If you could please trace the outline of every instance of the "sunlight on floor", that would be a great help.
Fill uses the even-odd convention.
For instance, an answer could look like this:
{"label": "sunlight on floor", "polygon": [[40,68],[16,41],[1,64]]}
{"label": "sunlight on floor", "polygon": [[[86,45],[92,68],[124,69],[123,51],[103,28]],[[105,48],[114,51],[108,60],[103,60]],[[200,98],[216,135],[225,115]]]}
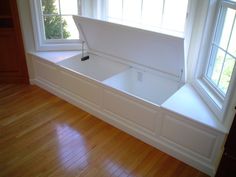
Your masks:
{"label": "sunlight on floor", "polygon": [[60,160],[64,168],[67,169],[85,168],[88,164],[88,153],[85,141],[78,131],[76,131],[72,128],[67,125],[61,125],[61,124],[56,127],[58,141],[59,149],[58,153],[59,153]]}

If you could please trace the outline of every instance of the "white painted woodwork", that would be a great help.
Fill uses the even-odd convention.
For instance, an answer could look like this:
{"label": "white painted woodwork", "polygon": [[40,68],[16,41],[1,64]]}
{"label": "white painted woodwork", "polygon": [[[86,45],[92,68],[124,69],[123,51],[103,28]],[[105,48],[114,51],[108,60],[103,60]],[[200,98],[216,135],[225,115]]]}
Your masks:
{"label": "white painted woodwork", "polygon": [[172,111],[185,117],[195,121],[209,126],[216,130],[219,130],[223,132],[226,132],[226,130],[218,120],[211,110],[210,110],[202,99],[197,93],[191,85],[187,84],[186,84],[162,104],[162,107],[170,111]]}
{"label": "white painted woodwork", "polygon": [[[182,86],[178,91],[178,81],[161,79],[149,73],[144,72],[142,77],[137,75],[139,71],[134,68],[128,69],[126,65],[121,65],[121,73],[111,72],[116,75],[111,75],[104,83],[96,78],[90,78],[93,76],[87,76],[78,70],[72,70],[75,68],[68,68],[62,65],[62,61],[51,63],[36,57],[32,57],[32,62],[34,66],[35,77],[33,82],[41,87],[46,89],[71,103],[84,109],[92,114],[132,135],[181,160],[208,174],[213,175],[217,166],[218,160],[222,149],[222,145],[224,141],[225,134],[224,130],[202,121],[195,121],[197,117],[191,118],[191,114],[184,115],[185,112],[181,113],[173,110],[179,107],[184,106],[183,110],[187,111],[185,105],[188,101],[180,97],[176,97],[177,93],[186,92],[185,87],[189,85]],[[145,79],[146,75],[150,80],[146,81],[139,87],[145,89],[145,92],[150,92],[164,94],[168,90],[167,86],[173,86],[173,95],[166,94],[168,98],[167,101],[159,105],[150,100],[146,101],[147,98],[142,98],[142,95],[136,95],[139,93],[128,89],[128,85],[132,83],[139,82],[140,78]],[[200,104],[193,105],[195,109],[207,109],[204,105]],[[173,97],[179,99],[171,108],[169,104]],[[187,92],[187,96],[196,99],[195,92]],[[155,79],[159,82],[153,89],[148,88],[153,84]],[[162,85],[162,81],[167,84],[163,89],[158,89],[158,84]],[[74,59],[73,57],[63,60],[67,62]],[[127,82],[122,90],[121,82]],[[125,79],[126,73],[132,74]],[[198,113],[192,116],[198,116],[202,114]],[[196,102],[189,102],[191,105]],[[117,65],[118,70],[120,65]],[[150,86],[145,87],[146,84]]]}
{"label": "white painted woodwork", "polygon": [[59,83],[59,79],[58,76],[59,72],[56,68],[56,67],[51,64],[47,63],[44,62],[39,60],[35,60],[34,65],[34,69],[36,78],[43,79],[46,81],[47,81],[56,85],[60,84]]}
{"label": "white painted woodwork", "polygon": [[85,79],[84,80],[82,75],[82,77],[77,77],[73,74],[69,72],[63,71],[61,71],[60,74],[60,86],[70,92],[80,97],[93,104],[94,106],[99,107],[100,107],[102,100],[102,90],[100,86],[94,83],[94,81],[89,81]]}
{"label": "white painted woodwork", "polygon": [[214,146],[216,142],[216,138],[218,138],[213,134],[211,134],[198,128],[196,128],[184,122],[179,120],[172,116],[166,115],[165,115],[162,128],[161,135],[169,140],[174,142],[179,145],[200,155],[206,158],[211,158],[212,153],[212,149],[214,149]]}
{"label": "white painted woodwork", "polygon": [[167,73],[168,73],[177,77],[181,76],[181,70],[185,71],[184,70],[184,38],[176,37],[149,31],[132,27],[128,27],[123,25],[111,23],[85,17],[74,16],[74,20],[77,26],[81,36],[82,40],[85,40],[88,47],[90,51],[98,52],[113,56],[128,61],[132,62]]}
{"label": "white painted woodwork", "polygon": [[153,132],[155,131],[155,121],[156,111],[144,105],[134,101],[128,98],[115,93],[107,90],[105,90],[104,93],[103,98],[103,102],[104,110],[112,113],[124,119],[125,119],[129,120],[150,131]]}

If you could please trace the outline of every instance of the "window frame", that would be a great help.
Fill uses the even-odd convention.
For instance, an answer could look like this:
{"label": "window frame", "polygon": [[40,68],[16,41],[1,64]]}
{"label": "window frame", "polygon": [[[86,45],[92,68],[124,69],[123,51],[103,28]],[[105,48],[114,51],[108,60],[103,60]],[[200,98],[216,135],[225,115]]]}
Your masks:
{"label": "window frame", "polygon": [[[54,39],[56,40],[51,39],[49,40],[45,39],[44,24],[41,11],[41,4],[39,0],[30,0],[31,13],[32,17],[32,22],[34,35],[35,45],[36,51],[50,51],[69,50],[80,50],[81,48],[81,44],[80,39]],[[78,0],[80,4],[81,6],[81,0]],[[82,8],[80,6],[80,13]]]}
{"label": "window frame", "polygon": [[[219,87],[220,78],[222,75],[223,68],[222,67],[221,73],[219,77],[218,83],[216,84],[209,78],[208,73],[210,69],[210,72],[213,72],[214,67],[211,67],[210,62],[211,64],[212,60],[211,55],[215,60],[218,50],[222,51],[224,53],[224,57],[223,61],[224,61],[222,65],[224,66],[225,61],[227,54],[235,60],[236,60],[236,57],[228,51],[229,44],[231,40],[230,39],[232,36],[232,31],[234,27],[232,26],[230,33],[229,40],[226,49],[222,48],[219,43],[220,41],[223,30],[223,25],[225,20],[227,9],[230,8],[236,10],[236,7],[231,8],[231,4],[228,2],[223,1],[221,4],[218,17],[215,31],[213,39],[211,43],[211,50],[210,55],[208,60],[208,64],[205,69],[204,77],[212,86],[215,90],[219,97],[223,100],[226,94]],[[235,15],[233,21],[234,19],[233,26],[235,23]]]}
{"label": "window frame", "polygon": [[209,4],[207,16],[201,42],[201,46],[199,52],[198,61],[195,72],[194,77],[193,85],[198,92],[209,107],[218,118],[220,122],[224,123],[226,120],[225,116],[227,107],[231,99],[233,99],[229,97],[233,94],[232,92],[235,86],[236,80],[236,67],[234,67],[228,89],[227,93],[224,95],[214,86],[207,76],[207,71],[210,60],[211,49],[213,41],[217,28],[219,18],[222,18],[221,13],[221,6],[226,2],[223,0],[209,0]]}

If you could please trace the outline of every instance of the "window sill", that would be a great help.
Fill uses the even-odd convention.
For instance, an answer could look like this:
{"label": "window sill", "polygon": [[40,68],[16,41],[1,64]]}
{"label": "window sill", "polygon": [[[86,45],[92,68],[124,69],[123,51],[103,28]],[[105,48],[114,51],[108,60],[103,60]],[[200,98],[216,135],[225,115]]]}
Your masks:
{"label": "window sill", "polygon": [[197,79],[193,84],[193,85],[195,89],[206,103],[213,112],[222,123],[223,115],[223,103],[221,99],[212,91],[204,79]]}
{"label": "window sill", "polygon": [[189,84],[187,84],[182,87],[173,95],[162,105],[162,107],[173,112],[181,115],[190,120],[200,123],[205,126],[210,127],[220,132],[226,133],[228,131],[227,130],[218,119],[217,117],[203,100],[193,87]]}
{"label": "window sill", "polygon": [[44,43],[38,44],[36,42],[36,51],[68,51],[77,50],[81,50],[81,45],[78,41],[78,43],[46,43],[48,44]]}
{"label": "window sill", "polygon": [[48,62],[56,64],[57,63],[64,60],[81,54],[81,52],[79,51],[51,51],[47,52],[29,52],[30,55],[35,56],[39,58]]}

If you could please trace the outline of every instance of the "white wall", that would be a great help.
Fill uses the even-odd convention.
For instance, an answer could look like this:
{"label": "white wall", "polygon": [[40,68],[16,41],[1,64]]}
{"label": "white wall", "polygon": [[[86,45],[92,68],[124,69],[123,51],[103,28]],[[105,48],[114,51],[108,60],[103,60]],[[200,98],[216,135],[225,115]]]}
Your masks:
{"label": "white wall", "polygon": [[29,2],[31,0],[17,0],[18,9],[19,13],[20,20],[22,33],[23,37],[24,45],[26,53],[35,51],[35,45],[33,33],[32,23],[30,7]]}
{"label": "white wall", "polygon": [[189,9],[190,11],[194,11],[194,12],[189,14],[192,15],[188,17],[191,19],[188,19],[189,26],[187,29],[187,35],[190,35],[185,37],[187,39],[188,47],[186,53],[187,60],[186,64],[187,72],[187,82],[191,83],[192,82],[194,81],[195,77],[195,72],[198,60],[199,55],[199,51],[201,47],[202,35],[203,35],[204,27],[206,20],[206,19],[209,3],[208,1],[201,1],[191,0],[191,5]]}
{"label": "white wall", "polygon": [[32,65],[30,62],[32,61],[28,58],[31,56],[27,53],[31,52],[35,52],[35,43],[34,39],[32,23],[30,7],[30,0],[17,0],[17,2],[19,14],[20,21],[22,34],[24,45],[25,51],[26,55],[25,53],[28,68],[29,78],[34,78],[33,69]]}

